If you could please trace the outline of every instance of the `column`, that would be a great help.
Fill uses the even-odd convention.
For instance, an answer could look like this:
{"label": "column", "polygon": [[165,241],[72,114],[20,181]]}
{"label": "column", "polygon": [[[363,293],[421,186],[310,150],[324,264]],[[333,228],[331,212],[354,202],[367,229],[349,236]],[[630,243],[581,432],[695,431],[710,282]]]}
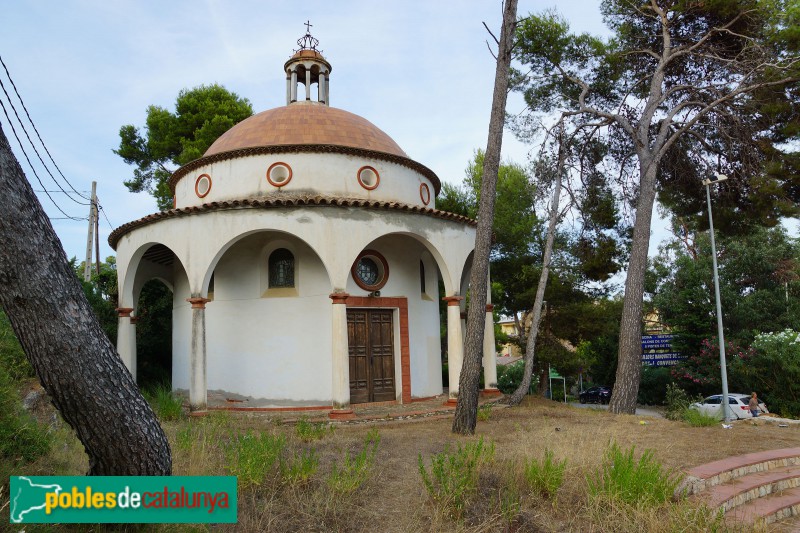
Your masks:
{"label": "column", "polygon": [[325,92],[325,76],[323,72],[319,72],[318,77],[318,101],[322,103],[326,101]]}
{"label": "column", "polygon": [[462,296],[449,296],[442,299],[447,302],[448,363],[449,389],[448,404],[454,405],[458,396],[460,374],[463,362],[463,341],[461,329],[461,314],[460,301],[464,299]]}
{"label": "column", "polygon": [[293,102],[297,100],[297,73],[295,68],[292,68],[291,75],[291,101]]}
{"label": "column", "polygon": [[347,313],[346,300],[350,294],[343,292],[329,294],[332,301],[332,342],[331,346],[332,364],[332,409],[329,414],[330,419],[351,419],[355,417],[350,405],[349,357],[348,344]]}
{"label": "column", "polygon": [[291,76],[287,74],[286,81],[286,103],[287,105],[292,102],[291,101]]}
{"label": "column", "polygon": [[486,396],[495,396],[501,394],[497,387],[496,352],[493,311],[494,307],[493,304],[486,304],[484,340],[483,343],[483,357],[484,387],[483,394]]}
{"label": "column", "polygon": [[325,101],[326,105],[330,106],[329,85],[329,76],[327,72],[325,74]]}
{"label": "column", "polygon": [[460,318],[461,322],[460,322],[462,342],[462,346],[466,344],[466,324],[468,315],[467,310],[460,312]]}
{"label": "column", "polygon": [[118,316],[117,352],[128,370],[133,375],[135,381],[135,352],[131,352],[131,346],[135,347],[135,329],[131,323],[131,314],[134,309],[130,308],[120,307],[116,309]]}
{"label": "column", "polygon": [[201,297],[186,298],[191,305],[192,313],[192,335],[190,357],[190,384],[189,397],[191,415],[200,416],[207,413],[207,381],[205,319],[205,306],[209,299]]}
{"label": "column", "polygon": [[130,370],[135,382],[137,378],[137,349],[136,326],[138,322],[138,317],[131,316],[130,319],[129,351],[131,364]]}
{"label": "column", "polygon": [[306,76],[305,88],[306,96],[306,100],[311,100],[311,72],[309,68],[306,68],[305,72]]}

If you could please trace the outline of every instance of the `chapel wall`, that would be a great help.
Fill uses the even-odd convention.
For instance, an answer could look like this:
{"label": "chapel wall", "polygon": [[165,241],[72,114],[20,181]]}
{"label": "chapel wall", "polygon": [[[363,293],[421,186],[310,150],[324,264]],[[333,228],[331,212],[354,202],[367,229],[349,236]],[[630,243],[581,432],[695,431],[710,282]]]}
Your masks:
{"label": "chapel wall", "polygon": [[180,208],[224,201],[280,195],[316,195],[365,199],[400,203],[434,208],[435,190],[430,180],[418,172],[400,164],[375,158],[333,153],[279,153],[244,157],[209,163],[184,176],[175,186],[176,207]]}

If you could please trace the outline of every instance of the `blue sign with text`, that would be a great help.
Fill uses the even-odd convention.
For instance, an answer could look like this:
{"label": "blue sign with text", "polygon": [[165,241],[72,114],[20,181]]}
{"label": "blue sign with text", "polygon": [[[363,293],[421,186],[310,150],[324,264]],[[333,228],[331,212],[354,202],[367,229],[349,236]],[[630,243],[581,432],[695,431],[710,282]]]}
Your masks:
{"label": "blue sign with text", "polygon": [[660,334],[656,335],[642,335],[642,356],[641,360],[643,364],[647,364],[651,366],[672,366],[676,364],[687,357],[679,353],[673,351],[672,344],[673,334]]}

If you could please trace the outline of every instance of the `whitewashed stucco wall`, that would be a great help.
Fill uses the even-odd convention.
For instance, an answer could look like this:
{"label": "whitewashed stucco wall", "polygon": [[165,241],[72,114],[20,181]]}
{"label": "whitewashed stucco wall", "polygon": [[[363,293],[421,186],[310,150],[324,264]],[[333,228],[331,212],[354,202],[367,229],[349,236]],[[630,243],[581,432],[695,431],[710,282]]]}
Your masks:
{"label": "whitewashed stucco wall", "polygon": [[[207,203],[246,198],[260,197],[271,194],[307,194],[398,202],[414,205],[424,206],[420,193],[420,184],[426,184],[430,193],[428,206],[433,208],[435,191],[430,180],[418,172],[400,164],[382,160],[335,153],[303,153],[296,152],[264,155],[255,155],[209,163],[194,170],[181,178],[175,186],[176,207],[198,206]],[[266,174],[271,165],[279,162],[287,164],[292,170],[291,180],[280,188],[268,183]],[[357,176],[359,169],[367,165],[375,169],[380,177],[379,185],[373,191],[360,186]],[[199,198],[195,190],[197,178],[204,174],[210,177],[212,185],[206,196]]]}

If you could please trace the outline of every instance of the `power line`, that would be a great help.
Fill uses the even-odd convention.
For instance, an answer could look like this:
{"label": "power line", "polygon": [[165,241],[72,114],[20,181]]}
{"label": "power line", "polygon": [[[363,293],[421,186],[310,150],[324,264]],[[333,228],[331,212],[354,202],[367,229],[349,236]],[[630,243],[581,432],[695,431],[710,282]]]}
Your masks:
{"label": "power line", "polygon": [[[43,193],[61,193],[70,194],[65,192],[61,190],[40,190],[34,189],[34,192]],[[83,191],[86,192],[88,191]]]}
{"label": "power line", "polygon": [[[26,159],[42,189],[46,189],[31,162],[26,151],[25,150],[17,133],[12,121],[11,121],[6,108],[1,98],[0,100],[0,104],[7,119],[14,135]],[[82,220],[82,219],[68,215],[55,201],[49,193],[45,192],[45,193],[58,210],[60,212],[69,219],[77,221]]]}
{"label": "power line", "polygon": [[102,213],[104,218],[108,224],[111,230],[115,229],[114,228],[114,227],[108,218],[102,205],[99,204],[99,198],[96,197],[96,199],[99,211]]}
{"label": "power line", "polygon": [[[0,87],[5,94],[8,102],[12,109],[16,117],[18,122],[34,151],[45,169],[53,181],[67,196],[72,201],[80,205],[89,205],[88,203],[84,203],[74,199],[63,189],[47,166],[33,142],[28,132],[20,118],[15,106],[13,104],[2,80],[0,78]],[[7,113],[6,114],[7,118],[10,120]]]}
{"label": "power line", "polygon": [[[89,198],[79,192],[73,187],[71,183],[66,177],[56,163],[54,159],[49,151],[33,121],[21,96],[14,82],[6,65],[2,59],[2,56],[0,56],[0,63],[2,65],[18,99],[22,106],[28,119],[36,134],[41,144],[48,156],[60,175],[73,191],[81,197],[86,200],[90,200]],[[14,107],[9,98],[9,102],[13,109]],[[6,91],[6,96],[8,99],[8,94]],[[5,92],[5,87],[3,87],[3,91]],[[89,205],[84,203],[80,205]],[[18,121],[20,117],[17,115]],[[71,200],[75,201],[75,200],[70,197]],[[2,83],[0,80],[0,86]],[[15,113],[16,115],[16,111],[14,108]],[[24,126],[22,126],[24,131]],[[53,177],[53,178],[55,182],[55,178]],[[27,136],[27,130],[26,133]],[[38,156],[38,150],[37,153]]]}

